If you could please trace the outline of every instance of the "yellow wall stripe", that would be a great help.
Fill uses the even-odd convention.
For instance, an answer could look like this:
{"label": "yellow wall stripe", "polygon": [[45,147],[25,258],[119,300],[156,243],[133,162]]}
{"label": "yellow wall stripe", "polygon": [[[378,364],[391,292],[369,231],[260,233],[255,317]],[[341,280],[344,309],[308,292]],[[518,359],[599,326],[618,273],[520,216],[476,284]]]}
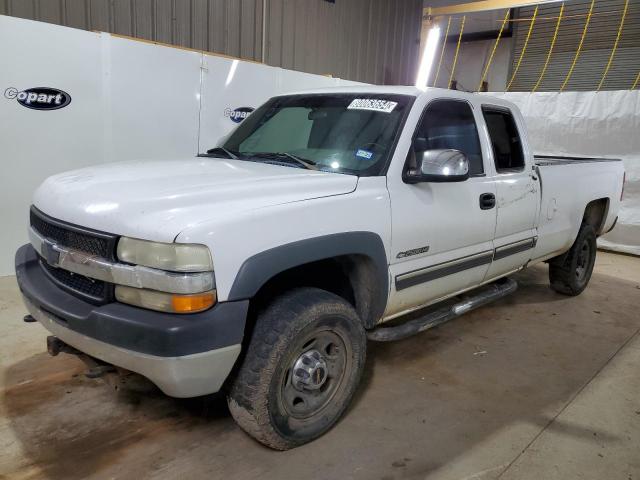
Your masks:
{"label": "yellow wall stripe", "polygon": [[493,49],[489,58],[486,66],[481,78],[478,86],[477,91],[481,91],[482,85],[486,78],[488,72],[496,51],[498,45],[505,26],[509,17],[510,9],[507,9],[500,29],[493,47]]}
{"label": "yellow wall stripe", "polygon": [[574,57],[572,64],[562,85],[559,91],[562,92],[565,88],[571,77],[576,64],[581,52],[591,18],[595,1],[596,0],[592,0],[588,14],[586,19],[585,24],[578,48]]}
{"label": "yellow wall stripe", "polygon": [[539,77],[535,85],[532,90],[534,93],[538,88],[543,79],[550,61],[554,47],[556,42],[559,29],[563,15],[565,5],[563,1],[560,9],[559,14],[554,33],[547,56]]}
{"label": "yellow wall stripe", "polygon": [[508,92],[516,76],[519,69],[527,48],[529,40],[533,30],[538,11],[538,5],[536,5],[531,21],[524,45],[519,57],[518,61],[514,70],[511,78],[506,88]]}
{"label": "yellow wall stripe", "polygon": [[461,22],[460,33],[459,35],[455,53],[451,70],[450,78],[449,79],[448,88],[451,88],[452,83],[456,67],[460,46],[465,24],[466,16],[463,16]]}
{"label": "yellow wall stripe", "polygon": [[634,83],[631,88],[633,91],[640,82],[640,72],[639,72],[636,78]]}
{"label": "yellow wall stripe", "polygon": [[605,69],[601,80],[598,86],[596,91],[600,91],[605,81],[607,75],[612,64],[618,45],[620,39],[624,24],[628,8],[629,0],[625,0],[624,10],[623,11],[619,27],[612,51]]}
{"label": "yellow wall stripe", "polygon": [[439,61],[436,72],[433,84],[434,87],[437,86],[437,82],[445,51],[447,39],[449,33],[451,22],[451,16],[449,16],[445,34],[444,37],[442,48]]}

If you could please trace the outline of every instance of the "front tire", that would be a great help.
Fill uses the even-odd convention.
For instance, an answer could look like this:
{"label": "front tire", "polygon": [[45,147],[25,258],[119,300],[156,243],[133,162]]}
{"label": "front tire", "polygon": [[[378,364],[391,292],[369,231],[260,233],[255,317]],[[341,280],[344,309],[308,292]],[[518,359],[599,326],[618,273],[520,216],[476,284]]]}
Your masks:
{"label": "front tire", "polygon": [[565,254],[559,257],[552,259],[549,264],[549,276],[552,289],[559,293],[566,295],[573,296],[579,295],[585,289],[588,284],[592,274],[595,262],[597,248],[595,231],[592,226],[583,223],[576,239],[570,250]]}
{"label": "front tire", "polygon": [[360,320],[352,306],[336,295],[316,288],[300,288],[289,292],[278,298],[259,316],[244,358],[228,394],[228,404],[233,417],[242,429],[261,443],[278,450],[286,450],[313,440],[328,431],[344,413],[357,387],[364,367],[366,352],[366,335]]}

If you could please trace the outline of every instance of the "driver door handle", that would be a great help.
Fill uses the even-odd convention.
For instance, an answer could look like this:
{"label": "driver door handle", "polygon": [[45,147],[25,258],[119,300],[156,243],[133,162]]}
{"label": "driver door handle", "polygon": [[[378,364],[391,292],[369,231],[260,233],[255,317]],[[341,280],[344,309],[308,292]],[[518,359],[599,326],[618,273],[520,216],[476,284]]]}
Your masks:
{"label": "driver door handle", "polygon": [[479,200],[479,204],[481,209],[483,210],[487,210],[491,209],[495,207],[496,203],[495,195],[492,193],[484,193],[480,195]]}

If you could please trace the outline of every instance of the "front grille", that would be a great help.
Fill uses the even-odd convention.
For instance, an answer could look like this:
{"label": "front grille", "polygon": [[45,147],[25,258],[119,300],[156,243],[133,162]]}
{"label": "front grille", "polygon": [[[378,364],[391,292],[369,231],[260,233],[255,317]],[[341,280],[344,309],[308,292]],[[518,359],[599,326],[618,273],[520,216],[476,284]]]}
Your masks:
{"label": "front grille", "polygon": [[67,247],[105,258],[112,258],[113,254],[113,245],[110,236],[101,234],[98,232],[82,231],[83,229],[64,226],[61,222],[46,216],[32,208],[30,214],[30,222],[32,227],[42,236],[50,239],[56,243]]}
{"label": "front grille", "polygon": [[72,292],[82,294],[82,296],[87,297],[94,302],[99,303],[105,302],[109,296],[110,285],[103,281],[93,279],[62,269],[53,267],[41,260],[41,264],[46,273],[57,283],[63,288]]}
{"label": "front grille", "polygon": [[[48,216],[32,206],[30,214],[30,224],[40,235],[59,245],[110,260],[115,260],[115,248],[117,236],[85,228],[64,222]],[[41,259],[41,266],[50,279],[61,288],[77,296],[98,304],[108,303],[114,299],[114,286],[110,283],[94,279],[59,268],[53,267]]]}

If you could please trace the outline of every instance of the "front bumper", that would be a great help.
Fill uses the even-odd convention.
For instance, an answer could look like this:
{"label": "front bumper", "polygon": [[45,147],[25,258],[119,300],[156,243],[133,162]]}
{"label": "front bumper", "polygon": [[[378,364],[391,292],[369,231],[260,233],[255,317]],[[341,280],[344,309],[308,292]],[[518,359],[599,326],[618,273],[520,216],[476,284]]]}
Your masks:
{"label": "front bumper", "polygon": [[217,392],[231,370],[239,354],[244,330],[248,301],[220,303],[211,309],[201,313],[182,315],[155,312],[115,302],[97,306],[87,302],[59,288],[43,271],[37,254],[31,245],[25,245],[17,251],[15,263],[17,280],[30,314],[54,335],[66,343],[91,356],[147,377],[168,395],[176,397],[190,397]]}

